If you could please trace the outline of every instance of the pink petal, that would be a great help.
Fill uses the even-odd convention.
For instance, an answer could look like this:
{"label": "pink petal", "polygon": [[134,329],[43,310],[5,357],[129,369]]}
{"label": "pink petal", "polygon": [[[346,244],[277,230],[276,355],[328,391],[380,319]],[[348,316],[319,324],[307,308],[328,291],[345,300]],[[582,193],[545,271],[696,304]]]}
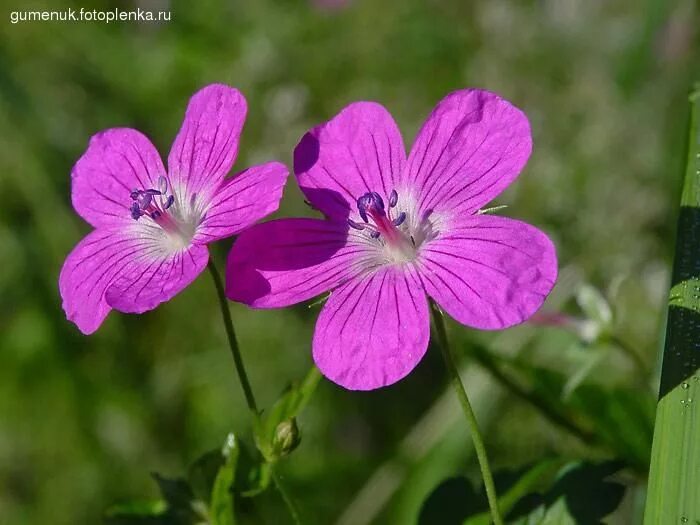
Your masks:
{"label": "pink petal", "polygon": [[481,208],[499,194],[516,178],[527,162],[532,146],[529,122],[524,113],[494,93],[481,90],[461,90],[448,95],[437,105],[420,130],[407,162],[406,181],[417,188],[419,199],[418,205],[421,212],[442,211],[461,213],[471,213]]}
{"label": "pink petal", "polygon": [[93,136],[86,151],[72,169],[72,203],[78,214],[94,227],[126,221],[132,221],[129,208],[133,202],[130,197],[132,190],[141,189],[158,188],[158,179],[166,174],[160,156],[148,138],[136,130],[125,128],[117,128],[104,131]]}
{"label": "pink petal", "polygon": [[376,251],[364,238],[355,232],[349,232],[346,225],[323,220],[298,218],[277,220],[257,225],[244,231],[235,242],[228,258],[226,277],[226,293],[229,298],[255,307],[265,308],[286,306],[310,299],[338,285],[366,268]]}
{"label": "pink petal", "polygon": [[462,324],[481,329],[501,329],[523,322],[539,309],[554,285],[557,274],[557,263],[554,245],[546,235],[534,227],[521,222],[501,217],[485,215],[465,216],[450,231],[427,243],[420,250],[420,274],[427,292],[445,311]]}
{"label": "pink petal", "polygon": [[247,108],[245,98],[238,90],[219,84],[212,84],[202,89],[193,95],[187,108],[182,126],[174,142],[168,158],[168,170],[171,182],[176,193],[186,196],[188,200],[197,195],[205,198],[211,195],[231,169],[237,155],[239,139],[246,116]]}
{"label": "pink petal", "polygon": [[327,216],[337,220],[345,220],[351,213],[355,213],[357,198],[370,191],[378,192],[387,202],[390,194],[397,184],[405,162],[405,151],[401,135],[394,120],[385,108],[374,102],[357,102],[348,106],[331,120],[314,128],[305,135],[297,146],[294,153],[294,169],[302,190],[310,202]]}
{"label": "pink petal", "polygon": [[104,227],[91,232],[69,254],[62,268],[59,279],[59,287],[63,302],[63,308],[68,319],[76,324],[83,334],[89,334],[97,330],[111,309],[104,297],[105,291],[113,281],[116,275],[122,271],[140,254],[148,251],[152,243],[147,239],[140,238],[119,227]]}
{"label": "pink petal", "polygon": [[429,319],[425,291],[408,266],[400,267],[388,267],[352,280],[332,292],[317,321],[313,342],[313,356],[316,364],[324,375],[332,381],[350,390],[372,390],[395,383],[412,371],[425,354],[429,338]]}
{"label": "pink petal", "polygon": [[205,245],[194,245],[165,255],[162,251],[154,253],[145,252],[121,272],[107,289],[105,296],[106,302],[113,308],[120,311],[130,313],[141,313],[152,309],[175,296],[194,280],[204,269],[208,261],[208,251]]}
{"label": "pink petal", "polygon": [[288,169],[282,164],[275,161],[261,165],[252,167],[229,179],[224,181],[212,198],[203,220],[197,230],[194,241],[204,243],[231,236],[250,226],[267,215],[277,210],[282,196],[282,192],[288,175]]}

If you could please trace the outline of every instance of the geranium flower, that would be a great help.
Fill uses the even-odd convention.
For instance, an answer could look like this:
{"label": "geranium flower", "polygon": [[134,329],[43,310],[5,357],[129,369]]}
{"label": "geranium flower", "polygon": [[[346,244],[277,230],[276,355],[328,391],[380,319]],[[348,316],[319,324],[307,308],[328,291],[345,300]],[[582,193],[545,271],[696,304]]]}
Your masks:
{"label": "geranium flower", "polygon": [[86,335],[98,328],[112,308],[123,312],[142,313],[170,299],[194,280],[208,263],[207,243],[235,234],[277,209],[288,172],[282,164],[273,162],[249,168],[233,178],[225,179],[237,156],[239,138],[247,111],[246,101],[238,90],[223,85],[210,85],[197,92],[190,100],[183,123],[169,154],[167,173],[154,146],[141,132],[125,128],[110,129],[93,136],[86,151],[72,170],[72,204],[77,213],[95,228],[69,254],[60,273],[59,286],[66,315]]}
{"label": "geranium flower", "polygon": [[524,113],[492,92],[465,89],[449,95],[438,104],[421,129],[407,160],[398,126],[379,103],[360,102],[349,105],[332,120],[309,131],[295,149],[294,168],[301,188],[310,203],[326,216],[326,220],[302,218],[277,220],[255,226],[240,235],[228,257],[227,296],[257,308],[283,307],[333,290],[319,315],[313,339],[313,357],[322,374],[347,389],[368,390],[391,384],[406,376],[424,356],[429,340],[428,296],[460,323],[480,329],[501,329],[523,322],[541,306],[557,278],[555,247],[545,234],[526,223],[478,212],[517,177],[531,153],[530,126]]}

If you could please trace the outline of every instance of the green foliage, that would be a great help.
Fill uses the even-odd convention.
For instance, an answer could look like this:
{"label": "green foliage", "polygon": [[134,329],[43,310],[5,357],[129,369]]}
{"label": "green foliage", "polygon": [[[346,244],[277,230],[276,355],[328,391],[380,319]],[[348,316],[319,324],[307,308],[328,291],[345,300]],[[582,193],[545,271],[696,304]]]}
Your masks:
{"label": "green foliage", "polygon": [[[206,453],[196,460],[189,468],[187,479],[170,479],[157,474],[152,475],[158,485],[162,499],[151,502],[131,502],[112,506],[105,516],[109,525],[167,524],[172,525],[236,525],[235,500],[237,494],[244,496],[251,494],[250,476],[251,462],[235,435],[231,433],[227,437],[224,446],[219,450]],[[240,468],[238,459],[242,456],[248,459]],[[257,493],[265,489],[256,485]]]}
{"label": "green foliage", "polygon": [[[500,507],[511,525],[597,525],[617,508],[624,494],[624,485],[607,479],[621,469],[620,462],[606,462],[598,464],[583,462],[573,462],[565,464],[560,460],[546,460],[516,472],[500,472],[495,475],[498,487]],[[445,480],[431,493],[422,508],[418,525],[486,525],[490,523],[484,491],[477,493],[466,477]]]}
{"label": "green foliage", "polygon": [[296,418],[309,401],[316,388],[321,377],[320,372],[313,366],[300,384],[292,384],[274,404],[270,409],[263,412],[260,417],[256,430],[256,443],[263,456],[269,461],[274,462],[288,454],[298,446],[301,439],[297,425]]}
{"label": "green foliage", "polygon": [[665,522],[694,524],[700,522],[700,454],[697,449],[700,438],[700,418],[696,412],[700,390],[700,287],[697,282],[700,278],[700,87],[690,96],[691,108],[688,137],[688,152],[678,225],[676,252],[668,310],[668,320],[653,445],[644,523],[649,525]]}
{"label": "green foliage", "polygon": [[[241,88],[250,104],[236,170],[274,158],[291,165],[291,152],[305,131],[355,100],[377,100],[393,112],[408,147],[426,115],[447,91],[475,85],[499,92],[522,108],[532,121],[534,151],[519,181],[492,205],[509,205],[500,212],[535,224],[554,238],[562,266],[556,295],[585,281],[602,291],[614,312],[614,333],[654,364],[674,238],[671,217],[676,209],[687,86],[700,65],[696,3],[676,0],[601,2],[418,0],[389,1],[355,0],[343,11],[318,11],[311,0],[201,1],[171,0],[172,20],[169,24],[29,23],[3,26],[0,53],[0,182],[5,198],[0,213],[0,518],[14,525],[95,523],[112,502],[144,498],[160,503],[140,508],[151,523],[164,504],[147,472],[186,472],[186,465],[232,430],[252,444],[249,416],[232,368],[209,277],[205,275],[172,301],[143,316],[111,314],[97,334],[83,338],[63,316],[56,282],[64,257],[90,228],[71,209],[70,171],[94,133],[113,126],[137,127],[149,136],[165,158],[192,92],[210,82],[226,82]],[[442,404],[442,365],[431,350],[416,371],[393,388],[371,393],[347,393],[323,381],[298,422],[304,441],[281,465],[291,489],[310,510],[309,525],[334,523],[350,505],[358,509],[350,525],[415,523],[417,505],[438,480],[474,471],[467,438]],[[649,429],[647,405],[653,374],[641,374],[612,345],[584,345],[572,335],[553,328],[523,326],[498,334],[481,334],[460,328],[449,334],[482,344],[508,358],[557,373],[556,389],[531,386],[529,374],[515,376],[597,438],[590,446],[523,400],[485,380],[466,385],[489,402],[478,416],[488,422],[486,442],[500,466],[528,464],[546,455],[594,459],[632,442],[633,457],[642,459]],[[302,377],[311,364],[310,345],[317,309],[252,310],[230,306],[252,384],[262,406],[269,408],[290,379]],[[240,452],[235,477],[241,489],[240,520],[253,503],[262,523],[285,523],[285,510],[252,446]],[[644,417],[630,400],[618,403],[619,423],[613,413],[600,420],[570,406],[568,393],[592,382],[598,390],[639,398]],[[312,215],[291,176],[278,216]],[[599,437],[607,424],[640,429],[638,440]],[[196,500],[204,501],[215,474],[187,480]],[[609,520],[616,525],[640,522],[629,504]],[[634,500],[640,502],[644,473],[635,473],[627,483]],[[566,302],[548,301],[546,311],[579,312],[570,296]],[[232,242],[226,239],[210,250],[220,267]],[[53,0],[50,9],[84,7],[73,0]],[[114,9],[115,1],[91,0],[89,8]],[[8,0],[5,11],[29,9],[26,2]],[[138,3],[126,0],[118,5],[126,10]]]}

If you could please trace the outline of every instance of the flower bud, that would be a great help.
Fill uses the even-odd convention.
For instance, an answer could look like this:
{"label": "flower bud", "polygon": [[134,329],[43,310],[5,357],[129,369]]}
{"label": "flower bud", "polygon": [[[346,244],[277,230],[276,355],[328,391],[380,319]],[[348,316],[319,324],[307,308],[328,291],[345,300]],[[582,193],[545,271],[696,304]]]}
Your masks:
{"label": "flower bud", "polygon": [[298,427],[296,422],[296,418],[292,417],[279,423],[276,428],[272,444],[273,454],[279,458],[287,455],[290,453],[299,445],[301,438]]}

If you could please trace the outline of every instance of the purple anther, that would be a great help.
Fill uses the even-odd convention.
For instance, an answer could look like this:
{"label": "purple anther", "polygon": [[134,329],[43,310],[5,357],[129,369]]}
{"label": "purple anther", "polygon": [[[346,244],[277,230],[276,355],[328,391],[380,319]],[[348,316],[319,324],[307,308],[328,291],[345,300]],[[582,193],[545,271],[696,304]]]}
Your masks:
{"label": "purple anther", "polygon": [[161,212],[156,210],[150,214],[150,216],[153,220],[157,220],[161,215]]}
{"label": "purple anther", "polygon": [[375,231],[370,232],[370,236],[372,239],[376,239],[380,237],[380,232],[375,230]]}
{"label": "purple anther", "polygon": [[406,212],[401,212],[398,217],[394,218],[392,222],[394,226],[399,226],[405,221],[406,217]]}
{"label": "purple anther", "polygon": [[168,187],[166,178],[162,176],[160,176],[158,180],[158,187],[160,191],[161,192],[159,193],[164,195],[167,191],[167,187]]}
{"label": "purple anther", "polygon": [[357,207],[360,215],[364,222],[368,222],[368,212],[377,214],[384,215],[384,203],[378,193],[374,192],[369,192],[364,194],[357,199]]}
{"label": "purple anther", "polygon": [[151,194],[147,192],[140,192],[140,193],[136,201],[141,209],[142,210],[144,210],[151,204],[152,200],[152,194]]}
{"label": "purple anther", "polygon": [[133,202],[130,208],[130,211],[131,215],[134,220],[138,220],[141,216],[143,213],[137,202]]}
{"label": "purple anther", "polygon": [[161,191],[153,189],[146,189],[144,193],[154,196],[160,195],[162,194]]}
{"label": "purple anther", "polygon": [[348,225],[352,228],[356,230],[361,231],[365,229],[365,226],[352,220],[348,218],[347,221]]}
{"label": "purple anther", "polygon": [[137,189],[135,189],[131,191],[130,196],[132,200],[136,200],[139,196],[142,193]]}
{"label": "purple anther", "polygon": [[392,208],[396,206],[398,201],[398,194],[396,190],[392,190],[389,197],[389,207]]}
{"label": "purple anther", "polygon": [[371,192],[371,193],[373,200],[373,205],[379,210],[384,211],[385,208],[383,200],[380,195],[376,192]]}
{"label": "purple anther", "polygon": [[170,195],[167,200],[163,207],[165,211],[171,207],[174,202],[174,196],[172,195]]}

